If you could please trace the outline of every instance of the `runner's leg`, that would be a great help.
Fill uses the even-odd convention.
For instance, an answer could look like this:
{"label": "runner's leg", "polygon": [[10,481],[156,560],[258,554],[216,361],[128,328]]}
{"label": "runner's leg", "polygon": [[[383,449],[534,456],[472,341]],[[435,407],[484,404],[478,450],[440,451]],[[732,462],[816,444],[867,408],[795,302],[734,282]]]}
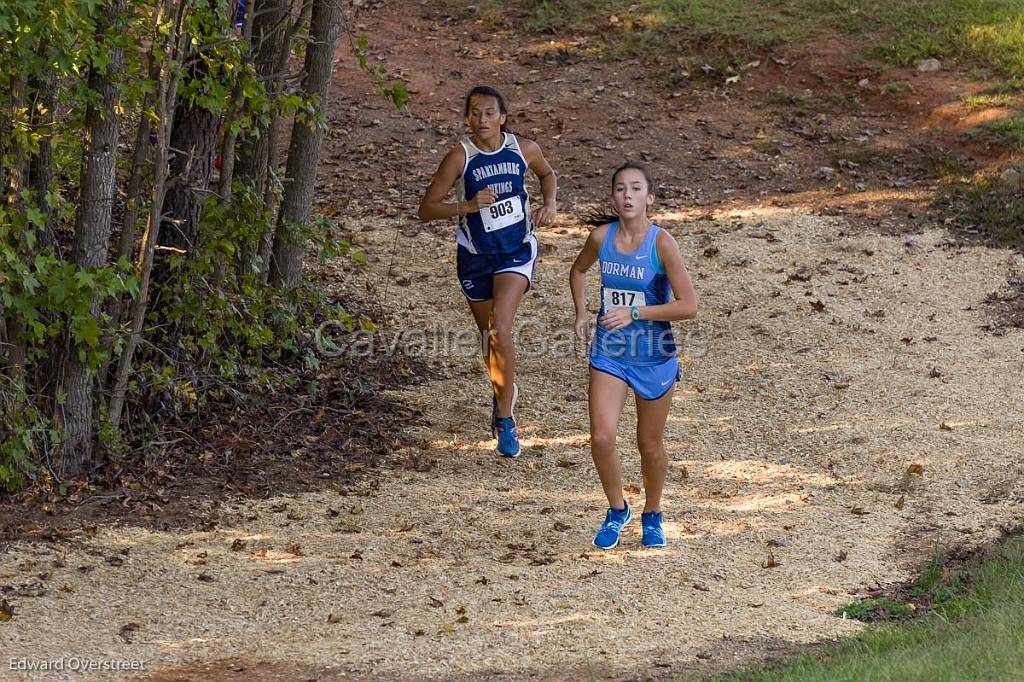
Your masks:
{"label": "runner's leg", "polygon": [[611,508],[622,510],[625,506],[622,488],[621,465],[616,446],[617,427],[627,395],[627,385],[623,380],[606,373],[590,368],[589,405],[592,456],[603,488]]}
{"label": "runner's leg", "polygon": [[637,421],[637,443],[641,458],[641,468],[646,498],[644,512],[654,512],[661,511],[661,499],[667,471],[667,459],[663,440],[664,430],[674,391],[674,385],[666,394],[655,400],[646,400],[636,397]]}
{"label": "runner's leg", "polygon": [[494,294],[490,328],[490,376],[496,392],[498,401],[498,417],[511,417],[516,362],[516,351],[513,341],[513,325],[516,312],[528,285],[528,280],[522,275],[515,273],[500,273],[494,276]]}
{"label": "runner's leg", "polygon": [[478,302],[467,300],[480,335],[481,350],[485,368],[489,370],[490,366],[489,353],[489,342],[490,322],[492,314],[493,298]]}

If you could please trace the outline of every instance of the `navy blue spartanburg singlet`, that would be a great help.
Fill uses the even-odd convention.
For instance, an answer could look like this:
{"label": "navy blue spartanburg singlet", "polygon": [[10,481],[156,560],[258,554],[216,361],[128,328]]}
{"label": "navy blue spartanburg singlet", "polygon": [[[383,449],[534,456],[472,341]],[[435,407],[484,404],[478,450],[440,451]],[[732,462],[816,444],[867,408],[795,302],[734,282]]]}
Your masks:
{"label": "navy blue spartanburg singlet", "polygon": [[533,230],[530,214],[529,196],[525,184],[525,176],[528,166],[515,135],[503,132],[503,145],[495,152],[486,152],[476,147],[468,136],[460,141],[466,153],[466,163],[462,174],[455,184],[457,199],[461,201],[472,200],[480,190],[489,187],[498,195],[496,201],[478,212],[469,213],[458,219],[456,239],[458,243],[474,254],[502,254],[516,251],[528,240]]}

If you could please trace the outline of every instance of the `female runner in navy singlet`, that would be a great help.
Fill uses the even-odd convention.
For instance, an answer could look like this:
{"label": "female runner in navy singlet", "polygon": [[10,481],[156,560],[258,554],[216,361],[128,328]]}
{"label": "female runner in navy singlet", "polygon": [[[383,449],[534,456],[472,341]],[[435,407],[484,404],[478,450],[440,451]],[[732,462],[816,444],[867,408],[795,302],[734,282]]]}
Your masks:
{"label": "female runner in navy singlet", "polygon": [[661,498],[668,466],[663,441],[664,428],[680,369],[670,321],[693,318],[697,311],[697,299],[675,238],[650,220],[647,213],[655,198],[650,174],[642,164],[625,163],[613,173],[610,202],[618,219],[594,228],[570,270],[570,287],[576,313],[574,328],[578,338],[585,341],[590,337],[591,321],[586,308],[585,273],[597,261],[601,267],[601,303],[590,358],[589,403],[592,456],[609,506],[604,523],[594,538],[595,546],[609,550],[618,544],[621,531],[633,516],[623,494],[621,464],[616,448],[617,426],[629,389],[636,397],[637,439],[646,498],[642,518],[642,544],[646,547],[665,546]]}
{"label": "female runner in navy singlet", "polygon": [[[520,449],[513,409],[519,392],[515,382],[516,355],[512,335],[514,317],[521,300],[531,284],[538,246],[533,231],[555,221],[556,176],[537,143],[516,136],[505,129],[508,112],[504,98],[493,88],[478,85],[467,94],[464,113],[470,131],[445,156],[426,191],[417,213],[420,220],[456,219],[457,269],[460,284],[481,334],[483,356],[492,386],[491,434],[498,439],[498,453],[507,457],[517,457]],[[532,210],[525,182],[527,167],[539,178],[543,197],[542,205]],[[445,199],[453,185],[457,197],[453,203]]]}

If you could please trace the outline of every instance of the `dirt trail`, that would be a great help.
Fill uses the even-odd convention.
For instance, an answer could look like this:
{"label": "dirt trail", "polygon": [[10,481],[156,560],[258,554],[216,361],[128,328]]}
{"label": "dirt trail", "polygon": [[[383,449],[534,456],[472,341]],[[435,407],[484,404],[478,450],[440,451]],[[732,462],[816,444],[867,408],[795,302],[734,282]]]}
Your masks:
{"label": "dirt trail", "polygon": [[[69,654],[137,658],[199,679],[220,679],[233,665],[266,680],[307,671],[317,679],[449,677],[669,677],[736,666],[785,647],[854,632],[858,626],[830,613],[874,586],[906,579],[935,546],[982,543],[1019,516],[1024,492],[1020,459],[1021,336],[985,334],[977,303],[1001,285],[1008,267],[1024,268],[1019,258],[988,248],[953,246],[941,231],[909,239],[844,233],[842,220],[784,213],[721,216],[716,222],[664,219],[683,245],[700,291],[707,353],[689,361],[665,435],[672,463],[667,493],[667,550],[641,550],[635,524],[615,551],[600,552],[588,545],[605,506],[588,460],[583,359],[523,355],[519,409],[525,453],[515,462],[497,458],[486,435],[486,385],[476,356],[444,358],[450,377],[399,397],[430,414],[415,450],[394,453],[396,467],[362,489],[229,505],[217,532],[163,533],[104,528],[69,549],[18,544],[0,557],[2,580],[30,591],[40,570],[49,574],[43,596],[17,599],[17,615],[4,632],[5,652],[14,657],[53,658]],[[469,321],[451,277],[452,249],[448,239],[424,236],[399,242],[395,262],[417,285],[390,289],[394,329],[465,328]],[[537,287],[522,309],[522,322],[553,330],[567,327],[571,308],[564,291],[565,262],[583,238],[580,230],[540,235],[551,246],[539,267]],[[639,484],[638,459],[627,430],[621,441],[627,480]],[[367,233],[374,248],[387,249],[394,231],[384,224]],[[904,480],[911,463],[924,465],[924,477]],[[712,242],[720,252],[709,259],[698,254]],[[765,568],[770,551],[780,566]]]}
{"label": "dirt trail", "polygon": [[[544,233],[535,286],[522,306],[519,422],[525,452],[514,462],[497,458],[487,433],[488,385],[471,342],[464,354],[435,353],[429,360],[446,378],[396,396],[428,416],[412,428],[417,446],[393,454],[390,467],[344,494],[325,492],[224,505],[216,531],[167,533],[105,526],[65,544],[15,543],[0,553],[0,578],[16,616],[0,626],[4,658],[51,660],[69,657],[145,660],[144,679],[679,679],[729,669],[810,643],[854,632],[860,627],[831,613],[877,586],[908,579],[936,548],[990,541],[1021,517],[1024,483],[1018,406],[1023,402],[1024,339],[1019,331],[988,334],[985,299],[1024,269],[1024,259],[1007,251],[960,244],[938,229],[885,237],[841,216],[824,216],[782,206],[755,187],[738,203],[718,179],[684,193],[670,176],[656,218],[678,238],[701,298],[700,319],[676,329],[687,340],[685,370],[668,423],[667,549],[642,550],[636,523],[613,552],[600,552],[589,545],[605,505],[588,455],[584,362],[571,348],[540,348],[542,339],[568,338],[571,314],[565,274],[586,233],[572,213],[599,194],[611,162],[647,143],[610,138],[596,147],[593,178],[567,150],[557,164],[565,176],[562,220]],[[420,230],[394,210],[409,210],[455,128],[458,115],[444,109],[414,118],[340,108],[319,202],[345,219],[346,232],[373,257],[366,270],[338,263],[326,265],[340,294],[368,291],[386,303],[385,337],[414,345],[422,328],[473,337],[470,318],[454,280],[454,246],[447,227]],[[407,150],[407,176],[390,178],[393,194],[375,198],[340,188],[341,179],[395,168],[400,150]],[[702,137],[672,152],[684,158],[655,161],[694,176],[729,162],[689,154],[708,142]],[[629,428],[620,439],[630,502],[641,504],[639,462]],[[432,51],[409,42],[399,58],[424,60]],[[531,65],[496,64],[510,83]],[[658,118],[642,135],[656,138],[675,118]],[[460,81],[435,94],[435,103],[464,89]],[[910,464],[922,465],[923,477],[905,475]],[[374,144],[354,161],[344,153]],[[61,680],[60,673],[15,675]],[[388,13],[365,21],[398,22]],[[456,41],[439,30],[434,42]],[[634,423],[631,402],[622,424]]]}

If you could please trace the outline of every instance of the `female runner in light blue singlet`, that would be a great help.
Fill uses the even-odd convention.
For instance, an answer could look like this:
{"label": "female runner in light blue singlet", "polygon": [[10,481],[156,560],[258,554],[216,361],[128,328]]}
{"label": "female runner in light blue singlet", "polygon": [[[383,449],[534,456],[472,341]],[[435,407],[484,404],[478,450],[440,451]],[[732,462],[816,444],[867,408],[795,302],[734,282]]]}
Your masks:
{"label": "female runner in light blue singlet", "polygon": [[[454,145],[437,169],[419,207],[418,215],[421,220],[456,218],[457,269],[460,285],[481,334],[483,356],[492,386],[491,434],[498,439],[497,450],[504,457],[516,457],[521,452],[513,409],[519,391],[515,381],[516,357],[512,334],[514,317],[523,296],[530,286],[538,249],[533,230],[547,225],[555,219],[556,177],[536,142],[520,138],[506,130],[507,108],[504,99],[495,89],[480,85],[472,89],[465,99],[465,117],[471,133]],[[530,169],[539,179],[543,196],[542,206],[532,209],[525,183],[526,169]],[[448,193],[454,186],[456,201],[445,201]]]}
{"label": "female runner in light blue singlet", "polygon": [[621,465],[616,448],[617,426],[629,389],[635,393],[637,416],[637,440],[646,497],[642,518],[642,544],[646,547],[665,546],[661,500],[668,463],[662,439],[679,367],[670,321],[694,318],[697,311],[697,298],[674,237],[651,221],[646,212],[655,199],[650,175],[644,166],[628,162],[614,171],[610,201],[618,220],[594,228],[570,271],[570,286],[576,312],[575,332],[580,341],[589,339],[591,320],[586,310],[585,274],[596,261],[600,263],[601,277],[600,308],[590,358],[589,400],[592,454],[609,506],[604,523],[594,538],[594,545],[607,550],[617,546],[622,529],[633,516],[623,495]]}

